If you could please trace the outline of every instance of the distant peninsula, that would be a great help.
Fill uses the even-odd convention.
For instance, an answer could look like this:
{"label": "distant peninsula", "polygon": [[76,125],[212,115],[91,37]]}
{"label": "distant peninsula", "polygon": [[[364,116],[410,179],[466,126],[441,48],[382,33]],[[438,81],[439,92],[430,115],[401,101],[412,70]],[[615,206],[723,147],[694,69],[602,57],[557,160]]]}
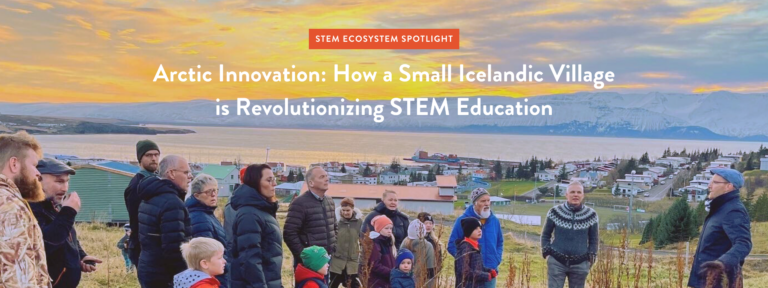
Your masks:
{"label": "distant peninsula", "polygon": [[128,134],[147,135],[170,134],[190,134],[196,132],[192,130],[176,128],[152,127],[148,127],[135,123],[113,119],[83,118],[55,117],[32,116],[0,114],[0,133],[13,133],[22,130],[24,130],[31,134],[44,135],[62,135],[85,134]]}

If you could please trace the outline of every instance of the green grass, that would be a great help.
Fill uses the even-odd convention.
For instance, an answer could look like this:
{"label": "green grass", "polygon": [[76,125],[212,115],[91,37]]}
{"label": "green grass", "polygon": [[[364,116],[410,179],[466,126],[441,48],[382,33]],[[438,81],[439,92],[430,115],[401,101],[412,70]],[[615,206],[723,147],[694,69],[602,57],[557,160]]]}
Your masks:
{"label": "green grass", "polygon": [[[542,223],[543,223],[547,213],[552,206],[552,203],[544,203],[530,204],[517,202],[510,206],[494,206],[494,211],[497,213],[502,213],[520,215],[534,215],[542,217]],[[601,228],[605,228],[606,223],[623,221],[625,224],[627,217],[627,212],[623,211],[614,211],[610,208],[598,207],[594,207],[595,210],[600,218]],[[640,219],[647,220],[657,215],[653,213],[643,213],[633,212],[633,219]]]}
{"label": "green grass", "polygon": [[536,183],[539,186],[543,185],[547,182],[536,181],[538,182],[530,181],[518,181],[502,180],[504,181],[491,182],[491,188],[489,189],[489,193],[494,196],[509,197],[517,195],[521,195],[533,189],[534,189]]}

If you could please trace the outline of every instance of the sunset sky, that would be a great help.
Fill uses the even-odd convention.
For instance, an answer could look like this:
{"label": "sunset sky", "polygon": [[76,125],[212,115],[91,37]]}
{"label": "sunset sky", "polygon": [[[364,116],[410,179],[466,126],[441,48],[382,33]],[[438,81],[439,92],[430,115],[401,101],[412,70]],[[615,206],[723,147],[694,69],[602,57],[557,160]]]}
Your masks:
{"label": "sunset sky", "polygon": [[[438,70],[441,64],[463,65],[481,71],[490,63],[497,70],[519,70],[523,64],[531,64],[546,72],[548,64],[582,64],[586,70],[613,70],[617,80],[600,91],[703,93],[720,90],[745,93],[768,92],[768,4],[764,1],[717,0],[576,1],[533,0],[519,1],[397,0],[369,1],[351,0],[317,1],[288,0],[284,1],[208,0],[187,1],[77,0],[8,0],[0,2],[0,102],[120,102],[181,101],[194,99],[283,98],[334,96],[365,99],[388,99],[393,97],[498,95],[520,97],[596,90],[590,84],[538,83],[409,83],[377,81],[373,83],[333,83],[333,64],[350,64],[353,71],[392,71],[396,80],[400,64],[408,63],[415,70]],[[308,50],[308,28],[459,28],[461,32],[461,50]],[[245,71],[282,70],[296,64],[297,70],[327,72],[325,83],[153,83],[152,79],[160,63],[168,70],[187,70],[198,65],[215,72],[220,63],[232,70]]]}

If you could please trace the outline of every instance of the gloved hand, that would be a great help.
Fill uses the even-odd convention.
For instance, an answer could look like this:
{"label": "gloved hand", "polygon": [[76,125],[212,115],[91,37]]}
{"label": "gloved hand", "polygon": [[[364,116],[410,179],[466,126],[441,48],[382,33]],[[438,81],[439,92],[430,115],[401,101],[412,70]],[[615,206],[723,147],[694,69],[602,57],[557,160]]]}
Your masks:
{"label": "gloved hand", "polygon": [[491,269],[491,273],[490,271],[491,277],[492,279],[497,277],[498,275],[496,270],[495,269]]}

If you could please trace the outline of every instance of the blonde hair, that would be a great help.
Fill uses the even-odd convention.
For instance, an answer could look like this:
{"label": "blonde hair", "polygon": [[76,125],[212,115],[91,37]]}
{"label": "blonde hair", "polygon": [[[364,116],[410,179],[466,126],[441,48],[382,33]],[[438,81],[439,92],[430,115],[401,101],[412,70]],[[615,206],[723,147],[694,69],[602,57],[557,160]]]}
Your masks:
{"label": "blonde hair", "polygon": [[0,135],[0,169],[5,166],[12,157],[16,157],[20,160],[25,160],[27,149],[32,149],[37,154],[39,158],[42,158],[42,150],[39,142],[25,131],[20,131],[14,134],[8,134]]}
{"label": "blonde hair", "polygon": [[182,255],[187,264],[188,268],[196,270],[202,270],[200,263],[203,260],[210,260],[219,252],[224,252],[224,246],[218,241],[211,238],[203,237],[197,237],[181,245],[181,249]]}
{"label": "blonde hair", "polygon": [[397,193],[395,191],[391,190],[385,190],[382,195],[382,200],[385,199],[388,194],[392,194],[397,195]]}

